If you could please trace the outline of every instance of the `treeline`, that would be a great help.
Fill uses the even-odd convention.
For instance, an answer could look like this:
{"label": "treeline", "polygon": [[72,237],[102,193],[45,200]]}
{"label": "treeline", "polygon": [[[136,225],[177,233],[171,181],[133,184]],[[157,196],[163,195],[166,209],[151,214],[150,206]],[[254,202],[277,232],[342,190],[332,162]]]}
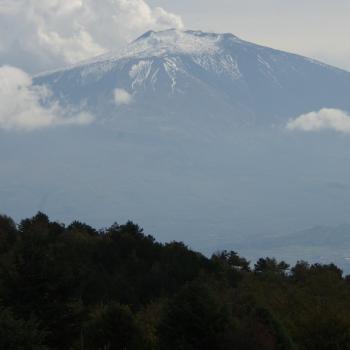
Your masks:
{"label": "treeline", "polygon": [[251,350],[282,350],[286,349],[319,350],[350,349],[350,278],[343,277],[341,270],[334,265],[310,265],[302,261],[291,267],[272,258],[262,258],[252,267],[248,261],[235,253],[226,251],[214,254],[210,259],[187,248],[184,244],[176,242],[161,245],[152,237],[144,234],[140,227],[130,222],[98,231],[84,223],[74,222],[68,226],[49,221],[46,215],[41,213],[16,225],[11,218],[0,216],[0,349],[13,350],[49,349],[66,350],[111,350],[115,349],[158,350]]}

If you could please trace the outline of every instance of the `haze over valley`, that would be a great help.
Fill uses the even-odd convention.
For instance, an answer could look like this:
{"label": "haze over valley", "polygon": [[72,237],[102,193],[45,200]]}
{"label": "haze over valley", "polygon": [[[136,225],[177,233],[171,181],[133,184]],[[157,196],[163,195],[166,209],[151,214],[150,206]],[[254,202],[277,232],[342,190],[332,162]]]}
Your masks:
{"label": "haze over valley", "polygon": [[[320,250],[309,251],[301,242],[267,246],[270,237],[282,237],[317,226],[337,226],[348,223],[349,195],[350,116],[350,73],[305,57],[253,44],[228,33],[222,34],[187,30],[172,29],[147,32],[121,49],[60,69],[31,76],[13,67],[1,67],[1,76],[13,83],[7,91],[8,99],[19,91],[23,101],[14,114],[11,104],[2,106],[1,132],[0,211],[19,219],[42,210],[54,219],[66,222],[79,218],[96,226],[111,224],[116,217],[122,222],[132,218],[161,241],[180,240],[207,254],[226,247],[238,248],[249,258],[254,259],[265,254],[279,256],[292,249],[289,260],[335,261],[348,270],[348,244],[328,249],[327,242],[320,243]],[[313,238],[316,245],[321,239],[315,231]],[[33,119],[28,110],[40,117]],[[342,233],[346,235],[348,231],[346,224]]]}

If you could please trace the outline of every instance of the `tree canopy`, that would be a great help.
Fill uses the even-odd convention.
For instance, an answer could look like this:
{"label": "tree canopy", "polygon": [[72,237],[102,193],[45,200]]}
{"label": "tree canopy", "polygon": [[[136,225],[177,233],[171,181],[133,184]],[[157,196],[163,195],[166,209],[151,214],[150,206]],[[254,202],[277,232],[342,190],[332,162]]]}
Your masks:
{"label": "tree canopy", "polygon": [[50,220],[44,213],[38,214],[17,224],[8,216],[0,216],[0,349],[93,350],[122,350],[126,349],[145,350],[207,350],[249,349],[284,350],[319,350],[350,349],[350,277],[345,277],[336,265],[309,264],[301,260],[294,267],[271,257],[262,258],[253,265],[234,251],[217,252],[210,258],[191,250],[181,242],[159,243],[152,236],[145,234],[140,226],[131,222],[99,230],[77,221],[67,226]]}

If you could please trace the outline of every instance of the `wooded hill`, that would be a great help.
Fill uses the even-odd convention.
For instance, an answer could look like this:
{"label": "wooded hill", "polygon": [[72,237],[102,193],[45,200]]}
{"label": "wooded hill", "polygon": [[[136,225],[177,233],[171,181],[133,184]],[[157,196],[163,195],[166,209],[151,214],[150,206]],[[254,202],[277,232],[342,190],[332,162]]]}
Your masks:
{"label": "wooded hill", "polygon": [[334,265],[308,264],[302,261],[291,267],[272,258],[262,258],[254,266],[234,252],[219,252],[208,258],[187,248],[182,242],[159,243],[151,236],[144,234],[139,226],[131,222],[121,225],[117,224],[99,231],[83,223],[75,222],[68,226],[50,221],[46,215],[39,213],[35,216],[16,225],[11,218],[0,216],[0,348],[8,350],[70,349],[103,350],[124,349],[161,350],[206,350],[251,349],[268,350],[283,349],[322,350],[350,349],[350,277],[344,277],[341,270]]}

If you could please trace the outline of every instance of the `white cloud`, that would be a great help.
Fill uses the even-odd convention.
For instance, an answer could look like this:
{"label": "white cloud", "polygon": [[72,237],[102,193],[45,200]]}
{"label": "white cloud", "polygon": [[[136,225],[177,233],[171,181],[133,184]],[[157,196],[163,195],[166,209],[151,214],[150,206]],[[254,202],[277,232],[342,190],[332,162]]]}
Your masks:
{"label": "white cloud", "polygon": [[341,110],[324,108],[317,112],[312,112],[302,115],[291,121],[287,124],[287,128],[291,130],[299,130],[307,132],[314,132],[324,130],[333,130],[339,132],[346,133],[350,133],[350,115],[346,112]]}
{"label": "white cloud", "polygon": [[0,129],[11,130],[23,130],[28,131],[62,125],[84,125],[92,122],[93,118],[89,113],[82,113],[74,114],[61,107],[58,102],[50,101],[51,94],[49,90],[44,87],[33,86],[30,76],[21,70],[10,66],[2,66],[0,69]]}
{"label": "white cloud", "polygon": [[122,89],[116,89],[114,92],[114,100],[116,104],[116,105],[120,106],[121,105],[127,105],[131,103],[132,103],[133,99],[132,95],[127,92],[126,90]]}
{"label": "white cloud", "polygon": [[183,26],[181,18],[158,7],[152,8],[143,0],[46,0],[42,1],[34,0],[0,0],[0,64],[11,64],[32,72],[48,69],[89,58],[117,48],[121,45],[150,29],[162,29],[172,27],[178,28]]}

